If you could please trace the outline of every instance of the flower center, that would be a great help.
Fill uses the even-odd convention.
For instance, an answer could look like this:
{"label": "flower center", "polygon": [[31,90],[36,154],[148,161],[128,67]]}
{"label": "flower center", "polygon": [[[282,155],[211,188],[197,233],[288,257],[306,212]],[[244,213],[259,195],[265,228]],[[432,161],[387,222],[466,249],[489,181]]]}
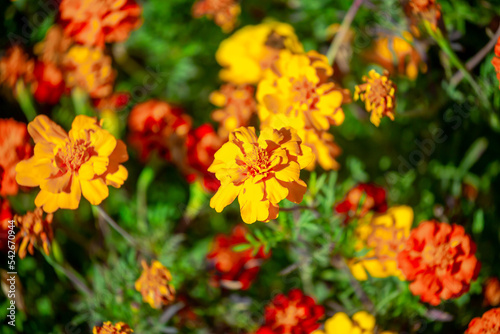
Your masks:
{"label": "flower center", "polygon": [[276,327],[282,326],[286,328],[292,328],[296,326],[301,318],[304,317],[304,308],[298,308],[295,302],[287,307],[283,310],[278,310],[275,318],[276,320]]}
{"label": "flower center", "polygon": [[269,157],[267,150],[260,147],[255,146],[251,152],[247,153],[244,160],[246,167],[248,173],[255,177],[256,175],[263,174],[267,173],[271,163],[271,159]]}
{"label": "flower center", "polygon": [[422,257],[425,263],[432,267],[442,268],[446,268],[449,264],[453,263],[453,255],[451,251],[449,243],[445,243],[437,246],[431,245],[427,245],[422,252]]}
{"label": "flower center", "polygon": [[79,140],[67,142],[65,147],[59,149],[59,151],[56,156],[56,162],[59,168],[65,171],[71,170],[69,171],[77,172],[83,164],[89,160],[92,156],[97,155],[91,143],[82,139],[77,139]]}

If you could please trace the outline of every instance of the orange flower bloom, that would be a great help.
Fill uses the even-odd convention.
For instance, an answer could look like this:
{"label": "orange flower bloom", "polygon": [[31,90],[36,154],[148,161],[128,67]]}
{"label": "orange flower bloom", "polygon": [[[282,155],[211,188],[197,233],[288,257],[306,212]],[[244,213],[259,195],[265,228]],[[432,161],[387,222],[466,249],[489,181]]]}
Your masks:
{"label": "orange flower bloom", "polygon": [[484,292],[485,304],[491,306],[496,306],[500,305],[500,280],[497,278],[491,278],[487,280],[487,281],[484,288]]}
{"label": "orange flower bloom", "polygon": [[53,233],[51,225],[53,218],[53,214],[47,214],[45,218],[42,208],[37,208],[32,212],[28,212],[23,216],[15,215],[14,219],[20,230],[16,235],[16,245],[21,241],[18,251],[19,256],[22,260],[26,255],[27,249],[32,256],[34,253],[34,245],[42,246],[45,254],[49,255],[49,248],[53,237]]}
{"label": "orange flower bloom", "polygon": [[[385,213],[387,209],[386,192],[384,188],[374,185],[365,183],[361,183],[349,190],[342,202],[336,204],[335,209],[337,213],[345,215],[345,222],[353,218],[360,218],[366,215],[369,211],[373,211],[377,213]],[[362,198],[363,202],[361,203]]]}
{"label": "orange flower bloom", "polygon": [[0,253],[2,254],[7,253],[8,249],[8,240],[9,222],[13,217],[10,205],[8,200],[0,197]]}
{"label": "orange flower bloom", "polygon": [[31,81],[31,75],[33,72],[34,65],[33,60],[29,59],[29,57],[20,46],[14,46],[7,51],[5,56],[0,60],[0,84],[4,85],[14,90],[19,79],[27,82]]}
{"label": "orange flower bloom", "polygon": [[395,112],[395,98],[396,86],[388,77],[388,72],[385,70],[382,76],[374,70],[370,70],[369,76],[363,76],[363,80],[365,83],[356,86],[354,98],[356,100],[360,99],[365,102],[365,107],[367,112],[371,112],[370,121],[378,127],[382,117],[386,116],[392,120],[394,120]]}
{"label": "orange flower bloom", "polygon": [[64,33],[63,29],[59,25],[55,24],[48,30],[45,37],[43,41],[36,44],[34,48],[34,52],[38,57],[39,60],[46,63],[51,63],[57,65],[61,64],[65,55],[67,51],[70,47],[73,42],[71,38],[67,37]]}
{"label": "orange flower bloom", "polygon": [[29,142],[29,137],[26,124],[18,122],[12,119],[0,119],[0,167],[2,170],[2,177],[0,177],[0,196],[15,195],[18,193],[18,185],[15,178],[16,176],[15,167],[18,162],[28,158],[32,155],[33,149],[32,145]]}
{"label": "orange flower bloom", "polygon": [[429,22],[434,29],[437,27],[439,20],[441,16],[441,6],[437,2],[437,0],[408,0],[404,6],[404,10],[406,14],[410,20],[410,26],[413,32],[418,36],[419,32],[417,27],[420,20],[425,20]]}
{"label": "orange flower bloom", "polygon": [[320,324],[316,322],[324,316],[324,308],[316,303],[313,298],[303,294],[303,292],[297,289],[292,289],[287,296],[279,293],[265,309],[265,323],[257,332],[257,334],[308,334],[319,328]]}
{"label": "orange flower bloom", "polygon": [[113,85],[116,74],[111,65],[112,62],[110,57],[104,54],[102,50],[85,47],[86,46],[74,45],[68,52],[63,60],[63,64],[65,75],[65,80],[68,87],[79,87],[89,94],[93,98],[102,98],[110,95],[113,90]]}
{"label": "orange flower bloom", "polygon": [[498,39],[494,49],[495,57],[493,57],[492,61],[492,65],[494,66],[497,76],[497,78],[500,82],[500,36],[499,39]]}
{"label": "orange flower bloom", "polygon": [[457,298],[468,291],[472,280],[476,280],[480,268],[480,264],[475,256],[476,248],[475,244],[465,232],[463,227],[455,224],[440,223],[436,221],[424,221],[416,228],[412,230],[404,249],[398,255],[398,265],[408,281],[413,281],[410,285],[410,289],[414,295],[420,296],[421,301],[436,305],[440,304],[441,299]]}
{"label": "orange flower bloom", "polygon": [[213,19],[216,24],[221,27],[224,32],[231,32],[234,28],[236,24],[238,16],[241,12],[241,8],[238,2],[234,0],[199,0],[193,5],[192,12],[194,17],[199,18],[206,15],[209,19]]}
{"label": "orange flower bloom", "polygon": [[35,200],[35,205],[50,213],[60,209],[77,209],[82,195],[92,204],[99,205],[109,194],[108,185],[119,188],[127,178],[129,172],[120,164],[128,160],[128,156],[125,144],[120,140],[115,139],[109,132],[103,129],[96,119],[81,115],[76,117],[73,122],[71,132],[67,133],[45,115],[39,115],[28,126],[28,131],[35,142],[35,155],[28,160],[22,161],[16,165],[16,180],[21,185],[32,187],[40,187],[41,190]]}
{"label": "orange flower bloom", "polygon": [[483,314],[481,318],[478,317],[471,320],[465,334],[493,334],[500,333],[500,308],[496,308],[490,310]]}
{"label": "orange flower bloom", "polygon": [[139,278],[135,283],[135,287],[142,295],[144,301],[150,304],[151,307],[157,309],[172,302],[175,298],[175,288],[171,285],[172,277],[168,269],[163,266],[160,262],[155,260],[152,263],[150,268],[145,261],[142,261],[143,272]]}
{"label": "orange flower bloom", "polygon": [[211,103],[221,108],[212,112],[212,119],[219,123],[218,133],[223,138],[227,138],[229,133],[242,126],[249,126],[250,119],[256,110],[256,103],[254,97],[254,87],[250,85],[242,85],[224,84],[219,91],[213,92],[210,96]]}
{"label": "orange flower bloom", "polygon": [[119,322],[115,324],[112,324],[112,323],[108,321],[103,323],[103,326],[95,326],[93,329],[93,334],[130,334],[134,332],[127,324],[123,322]]}
{"label": "orange flower bloom", "polygon": [[211,207],[220,212],[238,196],[242,218],[245,223],[253,223],[257,220],[266,222],[277,217],[279,213],[278,203],[285,198],[295,203],[300,203],[308,187],[300,178],[300,170],[306,167],[314,158],[310,148],[303,145],[295,130],[290,128],[283,128],[279,130],[269,129],[262,130],[258,139],[253,127],[246,128],[242,127],[231,133],[228,141],[217,152],[213,163],[208,170],[216,175],[221,182],[221,186],[210,202]]}
{"label": "orange flower bloom", "polygon": [[37,61],[34,68],[34,78],[31,87],[34,97],[39,103],[56,104],[60,99],[65,89],[65,84],[62,71],[52,63],[48,63]]}
{"label": "orange flower bloom", "polygon": [[183,161],[185,154],[185,148],[184,146],[187,134],[191,128],[191,119],[188,115],[184,114],[180,108],[173,107],[165,102],[156,100],[151,100],[135,106],[130,113],[128,123],[131,133],[129,139],[130,144],[139,150],[141,159],[145,160],[148,159],[153,151],[157,151],[159,156],[169,161]]}
{"label": "orange flower bloom", "polygon": [[270,253],[266,253],[263,246],[257,250],[250,248],[244,251],[238,252],[233,249],[235,245],[247,243],[246,235],[248,231],[246,227],[241,225],[237,225],[229,236],[221,234],[215,237],[211,250],[207,257],[210,262],[210,267],[213,268],[211,282],[216,287],[221,286],[224,288],[234,290],[245,290],[249,288],[260,270],[261,265],[264,260],[270,257]]}
{"label": "orange flower bloom", "polygon": [[65,33],[76,41],[82,44],[91,46],[104,47],[105,42],[109,43],[125,41],[128,37],[131,31],[138,28],[142,24],[141,15],[142,10],[135,0],[62,0],[59,9],[61,22]]}

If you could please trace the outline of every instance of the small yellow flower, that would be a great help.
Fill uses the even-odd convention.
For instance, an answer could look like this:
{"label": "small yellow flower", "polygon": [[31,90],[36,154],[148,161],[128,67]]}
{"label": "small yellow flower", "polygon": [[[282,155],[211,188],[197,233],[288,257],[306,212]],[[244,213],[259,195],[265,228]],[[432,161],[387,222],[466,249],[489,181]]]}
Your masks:
{"label": "small yellow flower", "polygon": [[366,248],[370,249],[364,256],[349,261],[349,266],[355,278],[359,280],[364,280],[368,279],[368,274],[373,277],[382,278],[391,276],[395,276],[402,280],[406,279],[398,268],[397,255],[404,247],[405,242],[409,235],[413,221],[413,210],[407,206],[396,206],[388,210],[383,214],[375,214],[359,220],[355,233],[357,240],[355,246],[356,250],[361,251]]}
{"label": "small yellow flower", "polygon": [[360,99],[365,102],[365,108],[367,112],[371,112],[370,121],[378,127],[382,117],[386,116],[393,120],[394,120],[396,103],[395,98],[396,86],[388,77],[388,72],[385,70],[382,76],[374,70],[371,70],[368,77],[363,75],[363,81],[364,83],[356,86],[354,98],[356,100]]}
{"label": "small yellow flower", "polygon": [[82,195],[93,205],[99,205],[109,194],[108,185],[119,188],[127,178],[128,172],[121,163],[129,160],[125,144],[111,135],[108,131],[104,130],[95,118],[81,115],[76,117],[73,122],[71,132],[67,133],[45,115],[39,115],[28,126],[28,131],[35,143],[34,156],[27,160],[19,162],[16,167],[16,181],[21,185],[31,187],[40,187],[41,190],[35,200],[35,205],[43,208],[44,212],[52,213],[59,209],[77,209]]}
{"label": "small yellow flower", "polygon": [[211,207],[220,212],[238,197],[243,222],[250,224],[258,220],[266,222],[277,217],[279,213],[278,203],[285,198],[295,203],[300,203],[308,187],[300,178],[300,170],[309,165],[314,158],[310,148],[304,146],[296,131],[290,128],[282,128],[278,130],[268,128],[262,131],[258,139],[253,127],[246,128],[242,127],[231,133],[229,137],[229,141],[220,148],[215,155],[215,160],[208,170],[213,173],[221,182],[221,186],[210,202]]}
{"label": "small yellow flower", "polygon": [[134,332],[127,324],[123,322],[119,322],[113,325],[112,323],[108,321],[109,322],[104,322],[102,327],[96,325],[93,329],[93,334],[130,334]]}
{"label": "small yellow flower", "polygon": [[22,260],[26,255],[27,250],[32,256],[34,253],[34,246],[37,245],[42,247],[46,255],[49,255],[49,250],[51,242],[53,238],[53,233],[51,225],[53,218],[53,214],[47,214],[45,218],[42,208],[37,208],[32,212],[28,212],[23,216],[15,215],[14,218],[16,225],[20,230],[16,235],[16,244],[20,243],[18,251],[19,256]]}
{"label": "small yellow flower", "polygon": [[145,261],[142,261],[143,272],[139,278],[135,283],[135,287],[142,295],[144,301],[150,304],[151,307],[157,309],[172,302],[175,298],[175,289],[171,284],[172,278],[170,271],[159,262],[159,261],[154,260],[149,268]]}
{"label": "small yellow flower", "polygon": [[[324,330],[318,330],[313,332],[312,334],[339,334],[337,333],[346,334],[374,334],[375,332],[376,321],[374,316],[364,311],[356,312],[352,317],[352,321],[348,315],[342,312],[337,313],[332,317],[328,319],[325,323]],[[396,334],[388,331],[384,331],[376,333],[383,334]]]}

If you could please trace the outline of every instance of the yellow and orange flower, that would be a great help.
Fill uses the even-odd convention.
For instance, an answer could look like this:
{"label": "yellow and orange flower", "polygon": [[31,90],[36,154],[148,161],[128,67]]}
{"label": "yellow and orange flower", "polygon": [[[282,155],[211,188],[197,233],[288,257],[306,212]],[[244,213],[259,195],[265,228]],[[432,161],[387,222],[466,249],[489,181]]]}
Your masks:
{"label": "yellow and orange flower", "polygon": [[396,88],[395,84],[389,79],[387,70],[381,75],[374,70],[371,70],[368,76],[364,76],[362,77],[364,83],[356,86],[354,98],[356,100],[360,99],[365,102],[365,108],[367,112],[371,112],[370,120],[374,125],[378,127],[382,117],[386,116],[392,120],[394,120],[395,114],[396,102],[395,98]]}
{"label": "yellow and orange flower", "polygon": [[104,322],[102,326],[95,326],[93,329],[93,334],[130,334],[134,332],[130,327],[129,325],[123,322],[117,322],[116,324],[112,324],[109,320],[108,322]]}
{"label": "yellow and orange flower", "polygon": [[413,220],[413,210],[407,206],[396,206],[388,210],[383,214],[375,214],[371,217],[366,217],[360,220],[355,231],[356,239],[355,248],[358,252],[364,249],[369,249],[369,251],[361,257],[350,260],[348,264],[354,277],[359,280],[367,280],[368,276],[380,278],[395,276],[404,281],[404,276],[398,268],[397,257],[399,252],[404,248],[406,240],[409,236]]}
{"label": "yellow and orange flower", "polygon": [[101,98],[109,96],[112,93],[114,81],[116,74],[112,67],[112,61],[110,57],[104,54],[102,50],[79,45],[74,45],[67,53],[63,61],[63,65],[65,76],[66,85],[71,88],[78,87],[89,94],[93,98]]}
{"label": "yellow and orange flower", "polygon": [[142,10],[135,0],[62,0],[59,7],[60,19],[66,35],[72,38],[79,43],[90,46],[96,46],[102,48],[106,42],[109,43],[125,41],[128,37],[131,31],[138,28],[142,23],[141,14]]}
{"label": "yellow and orange flower", "polygon": [[500,305],[500,281],[498,278],[492,277],[487,280],[484,287],[484,304],[487,305],[492,306],[496,306]]}
{"label": "yellow and orange flower", "polygon": [[29,137],[26,124],[18,122],[12,119],[0,119],[0,169],[2,170],[2,174],[0,178],[0,196],[15,195],[18,193],[18,185],[16,181],[15,168],[18,162],[29,158],[33,152],[33,148],[29,141]]}
{"label": "yellow and orange flower", "polygon": [[250,224],[258,220],[266,222],[278,217],[279,211],[278,203],[285,198],[295,203],[300,203],[308,187],[300,178],[300,170],[310,164],[314,158],[310,148],[304,145],[294,129],[288,128],[282,128],[278,130],[268,128],[262,131],[258,139],[253,127],[246,128],[242,127],[231,133],[228,141],[217,152],[213,163],[208,170],[216,175],[221,182],[221,186],[210,202],[211,207],[220,212],[238,197],[243,222]]}
{"label": "yellow and orange flower", "polygon": [[140,292],[145,302],[149,303],[151,307],[157,309],[174,301],[175,297],[175,290],[171,283],[172,277],[169,270],[158,261],[154,260],[152,263],[150,268],[145,261],[142,261],[143,272],[139,278],[135,283],[136,290]]}
{"label": "yellow and orange flower", "polygon": [[192,12],[194,17],[199,18],[206,15],[209,19],[213,19],[216,24],[221,27],[223,31],[227,33],[233,30],[237,22],[238,17],[241,12],[241,8],[237,0],[199,0],[193,5]]}
{"label": "yellow and orange flower", "polygon": [[21,47],[15,46],[7,50],[6,54],[0,61],[0,84],[8,87],[13,90],[16,88],[16,83],[20,80],[27,82],[31,81],[34,65],[34,63],[24,51]]}
{"label": "yellow and orange flower", "polygon": [[219,75],[222,80],[231,82],[235,84],[256,84],[262,78],[264,71],[270,67],[278,57],[282,50],[288,50],[293,53],[303,53],[303,48],[296,35],[292,26],[284,23],[270,21],[253,26],[249,25],[244,27],[222,42],[219,47],[216,54],[216,60],[224,69],[221,70]]}
{"label": "yellow and orange flower", "polygon": [[428,21],[434,30],[438,25],[439,20],[441,17],[441,7],[437,0],[406,0],[406,3],[404,5],[404,10],[410,21],[410,27],[412,31],[416,36],[420,35],[418,28],[418,26],[421,20]]}
{"label": "yellow and orange flower", "polygon": [[440,305],[441,299],[445,300],[458,297],[465,293],[469,290],[471,282],[477,278],[480,268],[480,264],[475,256],[476,246],[462,226],[434,221],[424,221],[416,228],[412,230],[404,248],[398,255],[398,265],[408,281],[412,281],[409,288],[413,294],[419,296],[422,302],[427,302],[433,305]]}
{"label": "yellow and orange flower", "polygon": [[481,318],[478,317],[471,320],[465,334],[495,334],[500,332],[500,308],[496,308],[490,310],[483,314]]}
{"label": "yellow and orange flower", "polygon": [[34,52],[38,57],[39,60],[46,63],[51,63],[59,66],[63,61],[63,59],[73,42],[71,38],[67,37],[64,33],[63,29],[59,25],[55,24],[48,30],[44,39],[44,40],[36,44],[34,48]]}
{"label": "yellow and orange flower", "polygon": [[21,161],[16,167],[16,180],[20,185],[32,187],[40,187],[41,190],[35,200],[35,205],[50,213],[60,209],[74,209],[78,208],[82,193],[92,205],[99,205],[109,194],[108,185],[119,188],[127,178],[128,173],[122,163],[128,160],[128,156],[125,144],[111,135],[108,131],[104,130],[96,119],[81,115],[76,117],[73,122],[71,132],[67,133],[45,115],[39,115],[28,126],[28,131],[36,144],[34,156],[28,160]]}
{"label": "yellow and orange flower", "polygon": [[27,250],[32,256],[34,253],[34,246],[41,246],[46,254],[49,255],[49,250],[51,242],[53,238],[53,233],[51,225],[53,218],[53,214],[47,214],[44,218],[44,213],[41,208],[37,208],[32,212],[28,212],[23,216],[15,215],[14,219],[18,228],[20,229],[16,236],[16,244],[19,244],[18,254],[21,259],[25,258]]}
{"label": "yellow and orange flower", "polygon": [[218,132],[222,138],[227,138],[231,132],[240,127],[249,125],[250,120],[256,109],[256,103],[254,97],[254,87],[250,85],[242,85],[224,84],[219,91],[212,92],[210,99],[211,103],[221,108],[212,112],[212,119],[219,123]]}
{"label": "yellow and orange flower", "polygon": [[337,313],[326,321],[324,326],[324,330],[318,330],[311,333],[313,334],[340,334],[338,333],[347,334],[395,334],[394,332],[384,331],[376,331],[376,320],[374,316],[365,311],[361,311],[354,314],[351,319],[347,314],[340,312]]}

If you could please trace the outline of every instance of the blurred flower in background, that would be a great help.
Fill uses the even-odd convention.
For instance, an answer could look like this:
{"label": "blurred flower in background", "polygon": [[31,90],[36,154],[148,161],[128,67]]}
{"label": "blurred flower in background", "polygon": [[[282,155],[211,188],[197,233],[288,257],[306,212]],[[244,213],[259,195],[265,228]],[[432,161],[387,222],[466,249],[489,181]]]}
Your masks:
{"label": "blurred flower in background", "polygon": [[361,311],[354,314],[351,319],[348,315],[342,312],[337,313],[326,321],[324,326],[324,330],[318,330],[311,333],[314,334],[336,334],[340,333],[345,334],[372,334],[376,333],[381,334],[396,334],[388,331],[376,331],[376,320],[374,316],[365,311]]}
{"label": "blurred flower in background", "polygon": [[368,212],[372,211],[376,213],[385,213],[387,210],[386,192],[384,188],[376,185],[365,183],[360,183],[348,191],[343,201],[335,205],[335,211],[339,214],[345,215],[345,222],[347,222],[351,219],[364,217]]}
{"label": "blurred flower in background", "polygon": [[41,208],[37,208],[33,211],[27,212],[24,216],[15,215],[14,218],[16,225],[19,229],[16,235],[16,244],[19,245],[18,252],[19,257],[23,259],[26,255],[27,250],[32,256],[34,253],[34,247],[37,246],[42,248],[46,255],[49,255],[50,251],[50,247],[53,237],[52,225],[51,225],[53,218],[53,214],[50,213],[45,215]]}
{"label": "blurred flower in background", "polygon": [[141,293],[144,302],[149,303],[151,307],[157,309],[174,301],[175,297],[175,289],[171,283],[172,277],[169,270],[158,261],[154,260],[149,267],[145,261],[141,262],[143,269],[142,273],[138,280],[135,283],[135,289]]}
{"label": "blurred flower in background", "polygon": [[8,242],[9,220],[13,219],[13,214],[8,200],[0,197],[0,254],[6,254],[9,250],[8,246]]}
{"label": "blurred flower in background", "polygon": [[192,8],[193,17],[198,18],[205,16],[214,21],[224,32],[229,33],[235,28],[238,18],[241,12],[241,8],[237,0],[197,0]]}
{"label": "blurred flower in background", "polygon": [[0,61],[0,83],[8,88],[16,95],[16,85],[20,79],[23,82],[30,82],[32,78],[34,66],[34,62],[29,57],[21,47],[16,45],[7,50],[6,54]]}
{"label": "blurred flower in background", "polygon": [[495,56],[492,59],[492,64],[495,69],[497,77],[497,78],[500,82],[500,36],[497,41],[495,46],[494,51]]}
{"label": "blurred flower in background", "polygon": [[105,322],[104,322],[102,326],[95,326],[93,329],[93,334],[130,334],[134,332],[126,323],[122,322],[118,322],[114,324],[109,321]]}
{"label": "blurred flower in background", "polygon": [[484,287],[484,303],[489,306],[496,306],[500,305],[500,281],[497,277],[492,277],[487,280]]}
{"label": "blurred flower in background", "polygon": [[490,310],[483,314],[481,318],[478,317],[471,320],[465,334],[494,334],[500,332],[500,308],[496,308]]}

